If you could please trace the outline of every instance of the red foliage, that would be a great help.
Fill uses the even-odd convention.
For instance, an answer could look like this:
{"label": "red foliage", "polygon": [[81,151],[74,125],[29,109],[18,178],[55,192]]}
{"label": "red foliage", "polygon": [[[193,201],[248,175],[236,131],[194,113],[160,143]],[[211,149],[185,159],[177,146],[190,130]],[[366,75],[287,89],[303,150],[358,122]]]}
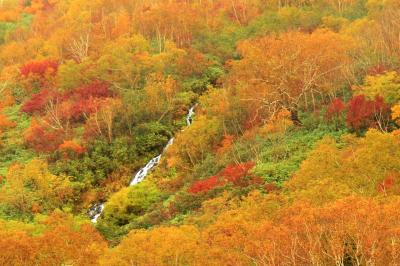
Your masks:
{"label": "red foliage", "polygon": [[[249,185],[253,183],[260,184],[260,178],[252,176],[249,172],[254,166],[254,162],[247,162],[245,163],[229,165],[226,167],[216,175],[206,179],[197,181],[190,187],[188,191],[195,194],[197,193],[204,192],[208,191],[217,187],[226,185],[227,183],[231,183],[237,186],[244,187]],[[251,179],[246,179],[243,177],[251,177]]]}
{"label": "red foliage", "polygon": [[389,116],[390,112],[390,106],[384,102],[383,98],[379,96],[376,97],[375,100],[369,100],[363,95],[352,96],[354,97],[348,102],[348,110],[346,119],[349,127],[356,131],[370,127],[374,127],[382,119]]}
{"label": "red foliage", "polygon": [[89,84],[81,86],[77,88],[73,91],[74,97],[85,99],[91,98],[100,98],[111,97],[112,95],[111,91],[109,90],[109,86],[110,85],[105,82],[101,81],[96,80],[98,81],[94,81]]}
{"label": "red foliage", "polygon": [[73,118],[78,119],[84,114],[89,114],[93,113],[97,111],[99,106],[99,101],[96,99],[103,98],[111,97],[113,96],[108,84],[104,82],[100,81],[95,81],[77,88],[71,92],[68,96],[71,102],[70,107],[70,112]]}
{"label": "red foliage", "polygon": [[95,99],[108,97],[112,96],[112,94],[107,83],[99,81],[95,81],[87,85],[84,85],[73,90],[62,94],[55,91],[54,90],[44,89],[37,93],[32,95],[31,99],[25,102],[22,106],[21,110],[26,113],[32,114],[35,113],[39,113],[43,114],[45,112],[46,106],[50,101],[54,101],[58,105],[60,118],[66,120],[73,118],[77,120],[84,114],[90,114],[94,112],[98,109],[98,101]]}
{"label": "red foliage", "polygon": [[243,163],[235,165],[229,165],[219,173],[219,176],[224,178],[228,181],[236,185],[240,186],[244,186],[243,183],[242,177],[248,176],[249,172],[254,166],[255,164],[252,162],[245,162],[247,163]]}
{"label": "red foliage", "polygon": [[62,119],[67,120],[74,119],[72,120],[77,121],[81,119],[84,114],[88,115],[95,112],[99,109],[100,102],[98,98],[94,98],[82,99],[77,98],[75,99],[70,99],[61,103],[59,107],[63,110],[61,115]]}
{"label": "red foliage", "polygon": [[212,177],[202,180],[200,180],[196,182],[190,187],[188,191],[191,193],[198,193],[211,190],[212,189],[217,187],[222,186],[227,182],[217,176],[212,176]]}
{"label": "red foliage", "polygon": [[346,107],[344,102],[339,98],[334,98],[330,104],[329,104],[326,115],[329,120],[333,118],[334,117],[339,117],[341,113],[345,110]]}
{"label": "red foliage", "polygon": [[[99,111],[101,105],[106,105],[108,102],[103,99],[110,99],[113,95],[107,83],[99,81],[95,81],[91,83],[66,92],[59,92],[55,90],[47,89],[43,89],[37,93],[32,95],[31,99],[25,102],[20,110],[26,113],[40,115],[43,123],[39,123],[35,120],[33,120],[30,128],[25,133],[25,141],[28,146],[40,152],[53,152],[60,148],[67,154],[63,141],[66,134],[75,123],[83,123],[91,114]],[[83,148],[69,145],[69,150],[79,154],[84,152]],[[89,134],[96,135],[98,128],[97,124],[85,123],[92,126],[93,131]]]}
{"label": "red foliage", "polygon": [[57,61],[53,60],[45,60],[41,61],[32,61],[25,64],[21,67],[20,71],[22,76],[27,77],[31,74],[35,74],[41,77],[43,77],[47,74],[52,73],[56,73],[58,69],[59,64]]}
{"label": "red foliage", "polygon": [[368,75],[373,76],[384,74],[387,70],[387,67],[381,64],[377,64],[379,65],[375,65],[369,68],[367,72],[368,72]]}
{"label": "red foliage", "polygon": [[29,128],[25,132],[24,139],[27,146],[39,152],[52,152],[58,149],[59,145],[63,142],[64,136],[65,135],[63,130],[58,130],[44,127],[44,126],[34,119],[33,119]]}
{"label": "red foliage", "polygon": [[32,95],[31,99],[27,101],[22,105],[21,110],[22,111],[26,113],[32,114],[35,113],[40,113],[44,111],[46,105],[52,100],[56,99],[57,97],[61,97],[59,94],[47,89],[44,89],[39,92]]}
{"label": "red foliage", "polygon": [[350,127],[356,130],[362,127],[367,126],[367,127],[372,123],[371,118],[373,114],[373,109],[372,102],[367,100],[365,96],[363,95],[359,95],[357,96],[353,96],[351,100],[348,103],[348,108],[349,108],[346,119],[349,126]]}

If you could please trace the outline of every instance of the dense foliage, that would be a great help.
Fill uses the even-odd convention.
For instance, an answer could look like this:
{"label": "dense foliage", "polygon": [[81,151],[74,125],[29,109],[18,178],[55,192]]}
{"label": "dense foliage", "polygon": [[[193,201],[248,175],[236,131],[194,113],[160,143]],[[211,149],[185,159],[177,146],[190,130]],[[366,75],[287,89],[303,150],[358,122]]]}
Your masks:
{"label": "dense foliage", "polygon": [[[0,265],[397,265],[400,258],[400,2],[396,0],[145,0],[138,1],[74,0],[2,0],[0,7]],[[134,186],[128,186],[133,174],[162,151],[162,159],[143,181]],[[88,214],[89,207],[104,202],[104,210],[96,223],[92,223]],[[185,117],[190,107],[196,106],[192,124],[188,127]],[[173,143],[163,150],[173,136]]]}

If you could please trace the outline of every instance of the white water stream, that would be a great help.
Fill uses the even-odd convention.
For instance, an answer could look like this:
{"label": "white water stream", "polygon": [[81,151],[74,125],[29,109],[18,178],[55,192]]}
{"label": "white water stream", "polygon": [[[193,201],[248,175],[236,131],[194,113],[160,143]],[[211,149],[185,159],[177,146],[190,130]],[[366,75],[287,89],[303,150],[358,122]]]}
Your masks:
{"label": "white water stream", "polygon": [[[143,181],[144,179],[152,168],[156,166],[160,161],[161,160],[161,156],[166,150],[169,146],[173,144],[174,138],[171,138],[168,142],[166,146],[164,147],[163,152],[159,155],[153,158],[141,169],[134,175],[129,185],[129,186],[133,186]],[[96,204],[95,204],[89,209],[88,214],[91,219],[91,220],[95,224],[103,211],[105,206],[105,203],[98,203]],[[186,119],[187,126],[191,126],[194,113],[194,109],[196,108],[197,104],[191,107],[188,112]]]}

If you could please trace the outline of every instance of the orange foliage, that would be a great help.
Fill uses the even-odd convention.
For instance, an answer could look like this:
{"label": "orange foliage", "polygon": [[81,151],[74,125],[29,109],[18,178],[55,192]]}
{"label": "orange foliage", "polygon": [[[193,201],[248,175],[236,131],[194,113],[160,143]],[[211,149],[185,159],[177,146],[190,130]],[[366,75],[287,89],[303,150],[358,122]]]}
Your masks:
{"label": "orange foliage", "polygon": [[0,21],[3,22],[16,22],[20,18],[20,14],[19,14],[18,10],[14,9],[0,9]]}
{"label": "orange foliage", "polygon": [[193,49],[189,49],[186,55],[178,59],[177,65],[179,72],[185,76],[199,75],[203,74],[205,70],[210,64],[203,54]]}
{"label": "orange foliage", "polygon": [[40,265],[47,266],[73,264],[76,265],[98,265],[98,260],[103,251],[106,247],[106,243],[92,225],[88,224],[79,225],[71,219],[71,217],[64,214],[54,213],[41,223],[45,228],[44,232],[38,236],[34,236],[22,230],[8,230],[4,228],[0,228],[0,247],[2,251],[0,254],[0,265],[24,265],[29,266]]}
{"label": "orange foliage", "polygon": [[79,155],[80,154],[84,153],[86,150],[85,148],[75,142],[71,140],[64,140],[64,142],[63,143],[59,145],[58,149],[61,151],[66,152],[71,151]]}
{"label": "orange foliage", "polygon": [[[224,201],[213,207],[211,202],[208,206],[216,210],[206,209],[217,217],[204,227],[199,228],[191,226],[157,228],[150,230],[134,230],[123,240],[121,245],[108,251],[101,261],[102,265],[128,265],[132,262],[150,264],[150,260],[155,264],[168,265],[177,260],[190,265],[327,265],[344,265],[345,260],[350,266],[357,262],[361,265],[372,263],[376,265],[394,265],[400,257],[399,207],[400,202],[396,200],[382,204],[375,200],[358,197],[351,197],[336,201],[320,207],[316,207],[301,201],[277,210],[280,199],[275,197],[269,198],[256,193],[256,195],[251,195],[238,207],[230,207],[226,210],[228,204]],[[172,245],[171,241],[181,243],[183,245]]]}
{"label": "orange foliage", "polygon": [[37,244],[33,242],[31,237],[27,235],[27,233],[19,231],[15,232],[3,230],[0,230],[0,247],[2,251],[0,255],[0,265],[22,265],[33,266],[36,254]]}
{"label": "orange foliage", "polygon": [[238,46],[238,52],[242,55],[242,59],[237,61],[231,61],[228,66],[231,71],[225,83],[231,88],[232,97],[238,98],[239,104],[236,108],[243,110],[244,124],[248,128],[258,124],[284,108],[292,112],[301,106],[306,108],[315,107],[317,94],[329,94],[335,91],[339,84],[345,83],[350,77],[347,70],[351,65],[352,60],[348,53],[353,47],[352,40],[333,32],[322,30],[308,34],[297,32],[290,32],[275,36],[268,36],[258,39],[242,41]]}
{"label": "orange foliage", "polygon": [[289,127],[293,125],[293,123],[291,120],[291,112],[284,108],[272,116],[269,120],[261,129],[261,133],[267,134],[270,133],[285,133]]}
{"label": "orange foliage", "polygon": [[25,0],[21,0],[21,6],[22,4],[25,8],[24,7],[25,12],[34,14],[40,11],[47,11],[52,8],[57,1],[58,0],[33,0],[29,1]]}
{"label": "orange foliage", "polygon": [[224,135],[224,136],[217,150],[218,155],[219,154],[223,154],[227,152],[231,147],[233,143],[234,139],[234,136],[230,135]]}
{"label": "orange foliage", "polygon": [[39,204],[35,203],[32,203],[31,209],[32,213],[39,213],[43,210],[42,209]]}
{"label": "orange foliage", "polygon": [[3,109],[1,108],[12,106],[15,102],[14,96],[12,95],[10,91],[7,91],[3,97],[3,98],[0,102],[0,109]]}
{"label": "orange foliage", "polygon": [[10,121],[4,114],[0,114],[0,130],[6,129],[7,128],[11,128],[16,126],[16,123],[14,121]]}
{"label": "orange foliage", "polygon": [[134,14],[134,21],[137,27],[143,35],[151,37],[156,37],[160,50],[163,50],[164,41],[168,38],[176,43],[180,47],[188,46],[192,40],[194,31],[195,31],[199,24],[200,19],[196,10],[195,7],[185,2],[171,1],[162,1],[150,8],[139,10]]}

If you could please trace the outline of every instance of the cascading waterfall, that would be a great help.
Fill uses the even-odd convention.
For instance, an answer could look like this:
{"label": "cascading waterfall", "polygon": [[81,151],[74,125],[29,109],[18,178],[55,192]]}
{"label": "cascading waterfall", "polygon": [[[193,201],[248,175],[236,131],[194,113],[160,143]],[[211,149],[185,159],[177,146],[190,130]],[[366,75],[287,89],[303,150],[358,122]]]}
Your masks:
{"label": "cascading waterfall", "polygon": [[[133,186],[138,184],[138,183],[142,182],[152,168],[156,166],[160,161],[161,160],[161,156],[166,150],[169,146],[173,144],[174,138],[171,138],[168,142],[166,146],[164,147],[163,152],[159,155],[153,158],[141,169],[134,175],[129,185],[129,186]],[[88,215],[93,223],[96,223],[98,219],[103,211],[105,206],[105,203],[97,203],[92,206],[88,211]],[[194,113],[194,109],[196,108],[197,104],[195,104],[190,108],[186,117],[186,120],[187,126],[191,126]]]}
{"label": "cascading waterfall", "polygon": [[90,208],[88,214],[91,219],[92,222],[95,223],[97,222],[97,220],[103,211],[105,206],[104,203],[96,203]]}
{"label": "cascading waterfall", "polygon": [[[160,162],[161,158],[161,154],[160,154],[149,161],[146,165],[146,166],[139,170],[133,178],[130,183],[129,186],[133,186],[139,183],[144,180],[150,170],[156,165]],[[163,152],[173,143],[174,138],[171,138],[168,142],[166,146],[164,147]]]}

